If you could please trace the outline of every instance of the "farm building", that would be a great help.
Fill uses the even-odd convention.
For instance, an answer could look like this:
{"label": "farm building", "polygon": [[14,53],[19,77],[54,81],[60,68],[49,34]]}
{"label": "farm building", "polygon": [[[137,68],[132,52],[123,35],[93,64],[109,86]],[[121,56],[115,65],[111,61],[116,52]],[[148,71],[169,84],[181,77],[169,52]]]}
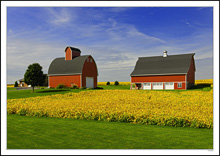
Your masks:
{"label": "farm building", "polygon": [[133,71],[130,75],[131,77],[131,89],[138,89],[155,90],[159,89],[163,90],[170,89],[187,89],[194,85],[195,79],[195,66],[194,57],[195,53],[190,54],[172,55],[167,55],[167,51],[164,51],[164,52],[163,56],[145,57],[139,57],[139,58]]}
{"label": "farm building", "polygon": [[28,85],[24,82],[24,78],[23,78],[19,80],[18,81],[18,85],[21,87],[30,87],[32,85]]}
{"label": "farm building", "polygon": [[82,55],[81,57],[81,53],[80,49],[68,46],[65,49],[65,57],[57,58],[52,61],[49,67],[48,74],[49,87],[53,87],[54,88],[60,84],[63,84],[69,87],[76,85],[79,87],[87,87],[96,88],[97,86],[97,80],[98,72],[96,64],[94,58],[90,55]]}

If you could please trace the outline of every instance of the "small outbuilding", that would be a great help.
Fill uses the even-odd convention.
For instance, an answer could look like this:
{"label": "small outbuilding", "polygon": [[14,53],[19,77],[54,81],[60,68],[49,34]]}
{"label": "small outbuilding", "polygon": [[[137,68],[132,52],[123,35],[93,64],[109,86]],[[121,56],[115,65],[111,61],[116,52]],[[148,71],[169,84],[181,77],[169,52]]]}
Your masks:
{"label": "small outbuilding", "polygon": [[189,88],[194,85],[195,81],[195,70],[196,72],[194,58],[195,53],[188,54],[174,55],[167,55],[167,51],[164,51],[164,52],[163,56],[145,57],[139,57],[135,67],[132,73],[130,74],[131,78],[131,89],[135,89],[156,90],[180,89],[184,90]]}
{"label": "small outbuilding", "polygon": [[98,72],[95,60],[94,59],[91,55],[81,55],[81,53],[80,49],[73,47],[67,46],[65,49],[65,57],[57,58],[52,61],[49,67],[48,73],[48,77],[49,87],[53,87],[54,88],[60,84],[63,84],[69,87],[76,85],[79,87],[83,87],[96,88],[97,86],[97,80]]}
{"label": "small outbuilding", "polygon": [[28,85],[24,82],[24,78],[23,78],[19,80],[18,81],[18,85],[21,87],[30,87],[32,85]]}

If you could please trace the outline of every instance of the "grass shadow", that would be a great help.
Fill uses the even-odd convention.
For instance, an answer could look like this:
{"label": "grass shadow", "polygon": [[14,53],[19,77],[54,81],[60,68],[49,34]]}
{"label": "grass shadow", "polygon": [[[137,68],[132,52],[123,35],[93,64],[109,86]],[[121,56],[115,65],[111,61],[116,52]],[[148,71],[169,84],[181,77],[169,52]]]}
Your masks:
{"label": "grass shadow", "polygon": [[66,89],[60,89],[58,90],[46,90],[36,92],[38,93],[51,93],[49,92],[53,93],[51,92],[57,92],[70,91]]}
{"label": "grass shadow", "polygon": [[202,90],[206,88],[211,88],[211,84],[198,84],[193,86],[189,89],[191,90],[198,89],[202,89]]}

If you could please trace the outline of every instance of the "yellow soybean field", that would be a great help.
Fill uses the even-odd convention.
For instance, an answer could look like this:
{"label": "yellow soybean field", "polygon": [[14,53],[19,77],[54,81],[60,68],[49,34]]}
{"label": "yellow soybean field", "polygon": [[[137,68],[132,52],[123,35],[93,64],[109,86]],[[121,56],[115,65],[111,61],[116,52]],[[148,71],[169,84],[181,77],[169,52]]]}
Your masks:
{"label": "yellow soybean field", "polygon": [[195,80],[195,84],[213,84],[213,79],[203,79],[201,80]]}
{"label": "yellow soybean field", "polygon": [[8,84],[7,87],[8,88],[14,87],[14,84]]}
{"label": "yellow soybean field", "polygon": [[135,123],[144,124],[163,125],[187,127],[200,127],[213,128],[213,90],[209,91],[184,91],[180,92],[172,91],[155,91],[133,90],[97,90],[93,91],[85,91],[78,93],[59,94],[48,96],[35,97],[19,99],[7,99],[7,112],[10,114],[17,114],[29,116],[42,116],[64,118],[66,118],[96,120],[106,121],[110,122],[115,121]]}

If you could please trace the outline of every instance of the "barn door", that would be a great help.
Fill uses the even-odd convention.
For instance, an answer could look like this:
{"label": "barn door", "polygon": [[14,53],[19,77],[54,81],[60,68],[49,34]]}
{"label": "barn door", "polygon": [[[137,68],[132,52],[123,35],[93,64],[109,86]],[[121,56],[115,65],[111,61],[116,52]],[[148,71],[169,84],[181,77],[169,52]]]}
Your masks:
{"label": "barn door", "polygon": [[174,83],[172,82],[166,82],[165,85],[165,89],[174,89]]}
{"label": "barn door", "polygon": [[143,89],[146,90],[151,90],[151,83],[143,83]]}
{"label": "barn door", "polygon": [[94,88],[94,78],[92,77],[86,77],[86,87],[89,88]]}
{"label": "barn door", "polygon": [[155,83],[153,83],[153,89],[157,90],[158,89],[163,89],[163,83],[159,82]]}

